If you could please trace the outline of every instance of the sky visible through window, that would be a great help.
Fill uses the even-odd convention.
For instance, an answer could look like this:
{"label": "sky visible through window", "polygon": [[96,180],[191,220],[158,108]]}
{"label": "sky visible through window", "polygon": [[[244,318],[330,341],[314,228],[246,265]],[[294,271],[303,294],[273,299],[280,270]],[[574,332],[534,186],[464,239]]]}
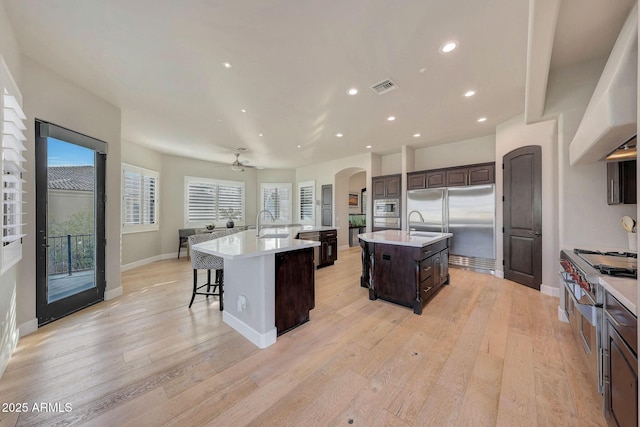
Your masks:
{"label": "sky visible through window", "polygon": [[48,138],[48,166],[94,166],[94,151],[88,148],[83,147],[53,138]]}

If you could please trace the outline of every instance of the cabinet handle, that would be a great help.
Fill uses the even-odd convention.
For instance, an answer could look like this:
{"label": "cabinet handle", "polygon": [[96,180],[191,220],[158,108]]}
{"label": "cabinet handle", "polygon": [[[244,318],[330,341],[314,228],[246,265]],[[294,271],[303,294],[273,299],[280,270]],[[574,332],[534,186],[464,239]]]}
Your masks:
{"label": "cabinet handle", "polygon": [[432,268],[431,266],[427,268],[423,268],[424,271],[427,272],[431,270]]}
{"label": "cabinet handle", "polygon": [[615,203],[614,196],[614,179],[611,179],[610,182],[611,183],[610,185],[611,189],[610,194],[610,203],[613,204]]}
{"label": "cabinet handle", "polygon": [[423,252],[423,255],[428,255],[432,253],[432,250],[428,250],[430,251]]}
{"label": "cabinet handle", "polygon": [[425,293],[429,292],[432,288],[433,287],[429,287],[425,289],[423,289],[423,292]]}
{"label": "cabinet handle", "polygon": [[616,320],[614,316],[607,310],[605,309],[604,311],[606,315],[607,315],[609,319],[615,326],[619,328],[624,327],[632,327],[636,325],[622,324]]}

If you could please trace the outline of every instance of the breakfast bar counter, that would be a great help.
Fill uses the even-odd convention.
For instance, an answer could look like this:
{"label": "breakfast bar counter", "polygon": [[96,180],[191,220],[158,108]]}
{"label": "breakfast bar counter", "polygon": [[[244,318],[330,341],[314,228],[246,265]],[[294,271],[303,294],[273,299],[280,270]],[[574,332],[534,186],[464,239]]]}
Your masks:
{"label": "breakfast bar counter", "polygon": [[305,226],[301,227],[266,228],[260,231],[260,236],[256,236],[256,230],[248,230],[195,245],[193,249],[224,258],[224,298],[226,302],[222,320],[239,332],[253,343],[260,348],[265,348],[275,343],[277,336],[309,320],[309,311],[314,307],[314,282],[315,276],[313,248],[321,243],[317,241],[300,240],[296,238],[299,232],[319,230],[317,227]]}

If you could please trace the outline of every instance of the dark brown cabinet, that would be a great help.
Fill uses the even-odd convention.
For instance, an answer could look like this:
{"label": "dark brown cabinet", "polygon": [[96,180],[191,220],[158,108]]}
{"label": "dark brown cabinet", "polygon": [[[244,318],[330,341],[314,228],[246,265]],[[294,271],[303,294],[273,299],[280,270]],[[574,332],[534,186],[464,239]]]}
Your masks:
{"label": "dark brown cabinet", "polygon": [[607,202],[609,205],[622,204],[637,204],[637,197],[636,188],[637,190],[636,160],[631,161],[615,162],[607,163]]}
{"label": "dark brown cabinet", "polygon": [[446,186],[446,170],[436,170],[432,171],[413,172],[407,174],[407,189],[409,190],[444,187]]}
{"label": "dark brown cabinet", "polygon": [[337,259],[337,230],[321,231],[320,234],[320,244],[321,242],[319,258],[318,267],[322,267],[335,264],[334,263]]}
{"label": "dark brown cabinet", "polygon": [[398,175],[393,175],[374,177],[372,178],[373,194],[373,199],[380,198],[395,198],[400,197],[401,191],[401,175],[397,174]]}
{"label": "dark brown cabinet", "polygon": [[488,184],[495,182],[495,165],[493,164],[485,164],[453,169],[447,170],[446,179],[448,187],[457,186]]}
{"label": "dark brown cabinet", "polygon": [[315,285],[314,257],[313,247],[299,250],[277,253],[275,257],[275,324],[278,336],[308,321],[309,317],[309,311],[315,307]]}
{"label": "dark brown cabinet", "polygon": [[407,186],[408,190],[431,188],[448,187],[474,185],[495,183],[495,163],[480,164],[442,169],[407,173]]}
{"label": "dark brown cabinet", "polygon": [[362,264],[361,287],[369,287],[369,298],[373,300],[379,298],[412,308],[415,314],[421,314],[424,307],[429,299],[434,296],[441,287],[449,282],[448,265],[448,255],[449,239],[445,239],[428,246],[420,248],[408,246],[367,242],[361,240],[362,254]]}
{"label": "dark brown cabinet", "polygon": [[605,416],[609,425],[613,426],[624,427],[638,426],[638,371],[637,348],[637,318],[609,293],[605,292],[604,314],[605,320],[604,324],[605,330],[604,357],[604,376]]}

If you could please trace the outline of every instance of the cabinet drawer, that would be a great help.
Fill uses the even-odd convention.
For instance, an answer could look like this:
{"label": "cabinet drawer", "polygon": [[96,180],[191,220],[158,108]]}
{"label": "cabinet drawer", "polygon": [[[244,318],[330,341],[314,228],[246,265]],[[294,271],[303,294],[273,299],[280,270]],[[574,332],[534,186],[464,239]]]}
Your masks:
{"label": "cabinet drawer", "polygon": [[[420,262],[420,269],[419,280],[422,284],[425,280],[432,279],[433,273],[433,262],[432,258],[428,258]],[[432,284],[433,280],[431,280]]]}
{"label": "cabinet drawer", "polygon": [[431,245],[423,247],[422,250],[422,259],[424,259],[433,255],[443,250],[448,246],[447,244],[447,240],[445,239]]}
{"label": "cabinet drawer", "polygon": [[334,238],[337,236],[337,232],[332,230],[330,231],[325,231],[321,232],[321,239],[327,239]]}
{"label": "cabinet drawer", "polygon": [[604,306],[606,319],[610,323],[636,354],[637,354],[637,318],[613,296],[607,292],[605,298],[605,304]]}

